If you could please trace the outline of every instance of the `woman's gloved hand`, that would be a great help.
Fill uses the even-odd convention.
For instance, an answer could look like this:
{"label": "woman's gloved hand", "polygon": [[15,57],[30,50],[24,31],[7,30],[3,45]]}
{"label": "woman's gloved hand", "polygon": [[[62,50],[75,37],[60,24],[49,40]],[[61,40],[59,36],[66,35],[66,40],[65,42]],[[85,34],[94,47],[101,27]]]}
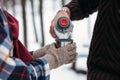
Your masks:
{"label": "woman's gloved hand", "polygon": [[48,49],[50,45],[50,44],[47,45],[41,48],[36,50],[36,51],[33,52],[33,59],[40,58],[38,57],[43,57]]}
{"label": "woman's gloved hand", "polygon": [[51,70],[52,69],[53,69],[58,67],[64,64],[72,63],[72,62],[76,61],[76,55],[77,57],[76,48],[76,44],[75,43],[69,44],[59,48],[56,48],[54,43],[50,45],[48,50],[46,51],[46,55],[44,57],[48,62]]}

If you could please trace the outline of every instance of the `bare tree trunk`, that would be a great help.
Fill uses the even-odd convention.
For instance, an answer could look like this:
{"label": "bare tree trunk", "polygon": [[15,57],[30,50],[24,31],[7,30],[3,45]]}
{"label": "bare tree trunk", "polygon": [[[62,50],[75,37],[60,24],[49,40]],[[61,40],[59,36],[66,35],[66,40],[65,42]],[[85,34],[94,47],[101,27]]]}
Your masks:
{"label": "bare tree trunk", "polygon": [[6,8],[8,9],[7,0],[3,0],[3,2]]}
{"label": "bare tree trunk", "polygon": [[76,62],[74,62],[73,64],[72,62],[72,67],[70,67],[74,70],[76,70]]}
{"label": "bare tree trunk", "polygon": [[12,3],[13,13],[14,17],[16,13],[15,12],[15,0],[12,0]]}
{"label": "bare tree trunk", "polygon": [[38,37],[36,28],[35,21],[34,9],[34,5],[33,0],[30,0],[31,2],[32,14],[32,18],[34,30],[36,42],[38,42]]}
{"label": "bare tree trunk", "polygon": [[62,6],[64,6],[65,2],[65,0],[62,0]]}
{"label": "bare tree trunk", "polygon": [[40,10],[39,9],[40,17],[41,25],[41,29],[42,41],[41,46],[44,46],[45,42],[44,41],[44,34],[43,21],[43,12],[42,14],[43,7],[43,3],[42,5],[43,1],[43,0],[38,1],[40,2],[39,8]]}
{"label": "bare tree trunk", "polygon": [[27,28],[26,19],[26,15],[25,8],[26,0],[21,0],[22,6],[22,16],[23,14],[22,18],[23,16],[23,21],[24,33],[24,43],[26,47],[28,47],[27,44]]}

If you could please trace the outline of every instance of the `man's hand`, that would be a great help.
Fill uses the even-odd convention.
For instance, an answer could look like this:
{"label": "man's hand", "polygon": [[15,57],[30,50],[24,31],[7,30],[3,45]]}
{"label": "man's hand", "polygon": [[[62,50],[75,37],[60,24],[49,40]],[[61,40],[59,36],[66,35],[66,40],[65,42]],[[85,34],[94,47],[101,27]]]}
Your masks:
{"label": "man's hand", "polygon": [[64,16],[70,18],[70,11],[67,7],[63,7],[63,9],[58,11],[58,12],[54,18],[51,22],[50,31],[49,31],[51,35],[53,38],[57,38],[57,36],[54,31],[54,27],[56,22],[58,19],[59,18]]}

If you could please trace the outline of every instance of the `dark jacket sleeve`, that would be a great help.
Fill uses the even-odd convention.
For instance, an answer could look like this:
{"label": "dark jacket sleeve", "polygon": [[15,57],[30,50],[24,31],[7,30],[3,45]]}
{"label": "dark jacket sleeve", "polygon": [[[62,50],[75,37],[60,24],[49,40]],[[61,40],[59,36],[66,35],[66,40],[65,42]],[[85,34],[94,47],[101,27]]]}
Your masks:
{"label": "dark jacket sleeve", "polygon": [[89,16],[89,14],[91,14],[96,11],[97,11],[99,3],[100,0],[72,0],[71,2],[66,5],[65,6],[69,8],[71,12],[71,20],[79,20]]}

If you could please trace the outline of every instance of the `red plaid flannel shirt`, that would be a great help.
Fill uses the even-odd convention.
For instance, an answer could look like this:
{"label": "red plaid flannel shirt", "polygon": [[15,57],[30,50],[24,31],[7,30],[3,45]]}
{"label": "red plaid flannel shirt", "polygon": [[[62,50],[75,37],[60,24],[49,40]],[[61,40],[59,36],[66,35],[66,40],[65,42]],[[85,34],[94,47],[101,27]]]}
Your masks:
{"label": "red plaid flannel shirt", "polygon": [[6,17],[4,13],[4,11],[1,7],[0,5],[0,80],[49,80],[49,67],[48,63],[44,58],[40,58],[36,60],[34,60],[29,63],[25,63],[19,59],[14,57],[10,57],[9,53],[10,54],[11,52],[10,51],[13,46],[12,40],[11,40],[10,36],[10,32],[8,22]]}

